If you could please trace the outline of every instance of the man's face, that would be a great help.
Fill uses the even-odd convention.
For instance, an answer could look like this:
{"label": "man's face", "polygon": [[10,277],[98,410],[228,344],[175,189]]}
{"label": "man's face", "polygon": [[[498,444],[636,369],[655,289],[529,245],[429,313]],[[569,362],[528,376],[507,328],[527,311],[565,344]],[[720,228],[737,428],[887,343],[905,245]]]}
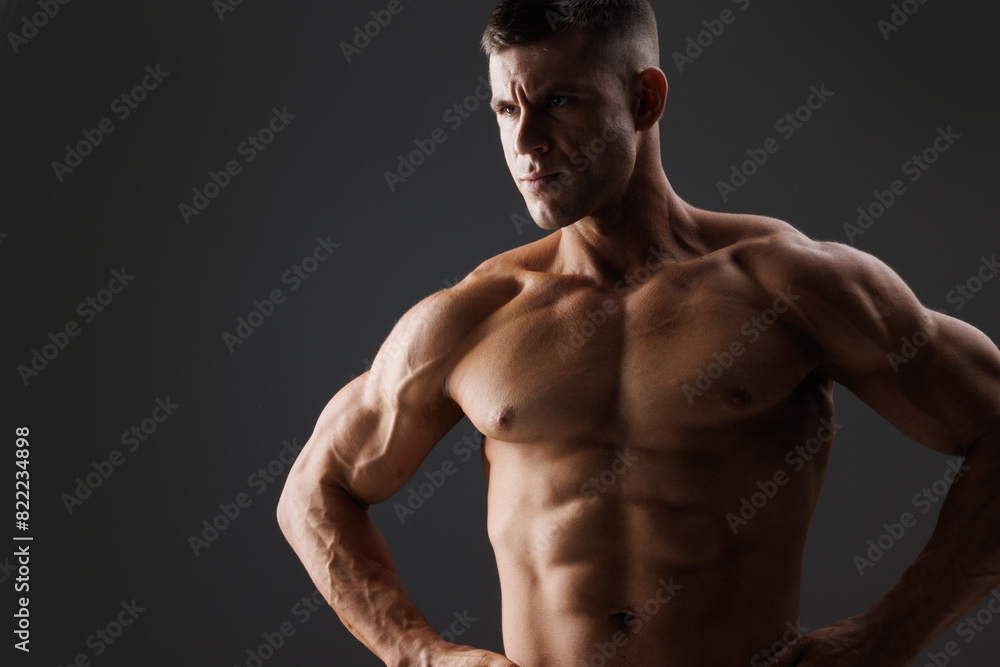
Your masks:
{"label": "man's face", "polygon": [[557,229],[616,205],[623,198],[635,165],[636,133],[629,95],[618,71],[625,66],[607,55],[610,50],[594,48],[581,30],[566,30],[538,44],[510,48],[489,58],[494,104],[507,164],[535,222],[544,229]]}

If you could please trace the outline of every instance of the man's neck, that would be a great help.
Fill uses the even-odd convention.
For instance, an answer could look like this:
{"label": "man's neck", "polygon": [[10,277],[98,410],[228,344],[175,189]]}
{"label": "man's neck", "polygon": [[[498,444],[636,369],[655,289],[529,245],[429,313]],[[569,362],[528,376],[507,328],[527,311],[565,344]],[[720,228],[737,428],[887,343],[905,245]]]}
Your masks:
{"label": "man's neck", "polygon": [[559,230],[557,258],[555,267],[559,272],[585,274],[613,286],[618,281],[664,262],[681,261],[699,253],[691,245],[693,225],[690,209],[672,189],[661,167],[649,176],[634,178],[626,194],[618,204]]}

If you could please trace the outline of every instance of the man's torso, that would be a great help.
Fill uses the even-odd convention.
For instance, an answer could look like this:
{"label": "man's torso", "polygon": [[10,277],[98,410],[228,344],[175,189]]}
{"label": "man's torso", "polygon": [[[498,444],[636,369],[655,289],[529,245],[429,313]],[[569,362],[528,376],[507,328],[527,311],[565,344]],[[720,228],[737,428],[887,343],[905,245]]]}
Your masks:
{"label": "man's torso", "polygon": [[768,291],[747,269],[748,260],[767,246],[766,224],[748,219],[746,239],[707,245],[703,256],[678,260],[650,247],[650,260],[621,283],[603,285],[586,276],[549,273],[558,233],[497,259],[484,279],[517,293],[469,335],[446,385],[449,393],[484,436],[483,454],[489,482],[488,531],[496,554],[503,596],[503,630],[506,655],[522,667],[637,666],[676,664],[728,667],[747,664],[776,642],[790,639],[798,621],[799,582],[805,535],[818,497],[834,433],[832,381],[817,371],[818,355],[789,312],[800,296],[791,285]]}

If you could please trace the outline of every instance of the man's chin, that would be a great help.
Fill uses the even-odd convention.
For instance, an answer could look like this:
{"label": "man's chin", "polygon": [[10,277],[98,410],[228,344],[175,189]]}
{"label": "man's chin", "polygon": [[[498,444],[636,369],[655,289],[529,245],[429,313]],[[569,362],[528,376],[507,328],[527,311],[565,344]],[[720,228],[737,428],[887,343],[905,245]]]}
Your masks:
{"label": "man's chin", "polygon": [[579,218],[569,214],[551,210],[549,207],[542,207],[529,205],[528,209],[531,216],[536,225],[541,228],[550,231],[554,231],[566,227],[575,223]]}

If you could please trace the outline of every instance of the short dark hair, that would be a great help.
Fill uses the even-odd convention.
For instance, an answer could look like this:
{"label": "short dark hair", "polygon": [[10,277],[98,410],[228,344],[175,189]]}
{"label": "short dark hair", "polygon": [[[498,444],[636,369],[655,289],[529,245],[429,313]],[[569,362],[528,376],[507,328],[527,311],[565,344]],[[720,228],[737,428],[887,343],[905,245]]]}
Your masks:
{"label": "short dark hair", "polygon": [[563,30],[579,27],[585,30],[594,38],[620,36],[630,40],[648,40],[652,44],[653,54],[659,56],[656,50],[657,36],[655,15],[647,0],[501,0],[491,14],[481,41],[482,50],[489,56],[513,47],[537,43]]}

